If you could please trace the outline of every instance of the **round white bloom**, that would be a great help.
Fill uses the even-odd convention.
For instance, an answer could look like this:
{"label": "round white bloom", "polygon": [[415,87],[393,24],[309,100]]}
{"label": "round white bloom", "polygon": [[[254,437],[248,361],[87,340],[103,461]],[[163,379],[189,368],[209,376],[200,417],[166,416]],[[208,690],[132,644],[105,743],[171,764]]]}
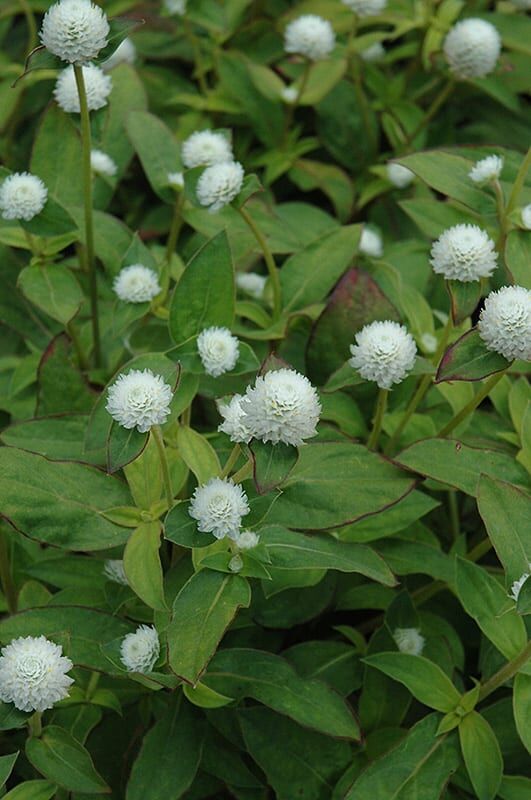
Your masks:
{"label": "round white bloom", "polygon": [[509,360],[518,359],[531,360],[531,290],[518,286],[507,286],[490,293],[487,297],[478,322],[478,329],[481,337],[488,349],[492,350],[502,355]]}
{"label": "round white bloom", "polygon": [[459,280],[465,282],[476,281],[483,277],[489,277],[497,267],[497,255],[494,242],[490,239],[486,232],[475,225],[469,224],[459,224],[445,230],[432,246],[430,262],[436,274],[441,274],[447,279]]}
{"label": "round white bloom", "polygon": [[359,244],[359,251],[373,258],[380,258],[383,254],[383,241],[381,236],[378,232],[371,228],[363,227]]}
{"label": "round white bloom", "polygon": [[[105,74],[100,68],[91,64],[82,67],[89,111],[97,110],[105,106],[112,89],[112,80],[110,76]],[[53,93],[57,103],[66,113],[80,113],[80,107],[79,99],[73,67],[68,67],[60,73],[57,79]]]}
{"label": "round white bloom", "polygon": [[122,662],[128,671],[134,672],[145,673],[151,672],[160,654],[160,644],[157,632],[154,627],[146,625],[140,625],[134,633],[127,634],[122,641],[120,651]]}
{"label": "round white bloom", "polygon": [[113,284],[113,288],[120,300],[132,303],[141,303],[150,301],[161,292],[157,274],[151,269],[141,264],[133,264],[122,269],[115,278]]}
{"label": "round white bloom", "polygon": [[260,540],[260,536],[254,532],[247,530],[245,530],[238,534],[236,540],[236,544],[240,550],[247,550],[252,549],[257,546]]}
{"label": "round white bloom", "polygon": [[167,179],[170,186],[175,189],[179,191],[184,188],[184,176],[182,172],[172,172],[167,174]]}
{"label": "round white bloom", "polygon": [[233,336],[227,328],[219,327],[214,326],[203,330],[199,335],[197,339],[197,346],[201,361],[206,372],[213,377],[219,377],[220,375],[233,369],[237,362],[239,355],[239,342],[237,338]]}
{"label": "round white bloom", "polygon": [[115,175],[117,171],[117,167],[115,162],[109,155],[102,151],[94,148],[91,152],[91,167],[93,172],[100,175],[111,177]]}
{"label": "round white bloom", "polygon": [[531,203],[522,208],[521,213],[521,219],[523,226],[527,229],[531,230]]}
{"label": "round white bloom", "polygon": [[236,285],[241,291],[255,299],[262,299],[267,281],[266,277],[253,272],[245,272],[247,273],[238,272],[236,275]]}
{"label": "round white bloom", "polygon": [[402,652],[413,655],[421,655],[425,644],[425,640],[418,629],[414,628],[396,628],[393,634],[393,637],[397,645],[400,652]]}
{"label": "round white bloom", "polygon": [[72,63],[85,63],[94,59],[106,45],[110,28],[104,11],[89,0],[60,0],[49,8],[44,17],[40,34],[41,42],[49,51],[63,60]]}
{"label": "round white bloom", "polygon": [[245,413],[244,422],[252,433],[253,438],[260,439],[264,442],[283,443],[296,446],[303,444],[304,440],[316,435],[316,427],[320,417],[321,407],[317,392],[308,379],[294,370],[285,368],[269,372],[257,378],[254,387],[248,387],[245,395],[241,402],[241,406]]}
{"label": "round white bloom", "polygon": [[27,712],[32,711],[42,712],[53,707],[55,703],[67,697],[69,688],[74,680],[65,674],[74,667],[72,661],[62,655],[62,647],[50,641],[43,636],[35,637],[28,636],[14,639],[0,651],[0,700],[13,703],[17,709]]}
{"label": "round white bloom", "polygon": [[252,437],[252,434],[245,422],[245,415],[241,405],[242,395],[236,393],[228,403],[218,402],[218,409],[220,414],[224,420],[218,427],[218,431],[226,433],[233,442],[240,443],[244,442],[248,443]]}
{"label": "round white bloom", "polygon": [[292,86],[284,86],[281,92],[281,98],[286,104],[290,105],[294,103],[297,99],[299,94],[298,90],[295,86],[291,85]]}
{"label": "round white bloom", "polygon": [[183,142],[181,150],[181,157],[183,163],[186,168],[192,168],[200,166],[209,166],[233,161],[233,154],[230,141],[222,134],[208,130],[195,132]]}
{"label": "round white bloom", "polygon": [[42,180],[36,176],[24,171],[23,173],[14,173],[6,178],[0,186],[0,210],[4,219],[11,220],[30,220],[42,211],[47,201],[48,191]]}
{"label": "round white bloom", "polygon": [[106,409],[115,421],[127,429],[135,428],[142,433],[149,431],[153,425],[162,425],[171,413],[170,404],[172,397],[172,388],[164,382],[162,376],[156,375],[149,369],[139,370],[133,370],[118,376],[116,382],[109,387],[108,391]]}
{"label": "round white bloom", "polygon": [[239,162],[227,162],[207,167],[201,175],[197,184],[197,196],[199,203],[213,213],[231,202],[241,192],[244,176],[244,170]]}
{"label": "round white bloom", "polygon": [[103,572],[106,578],[113,582],[123,585],[128,585],[127,577],[124,568],[124,563],[122,559],[106,559],[104,563]]}
{"label": "round white bloom", "polygon": [[420,344],[424,352],[429,353],[435,353],[437,348],[437,338],[433,334],[429,333],[423,333],[420,338]]}
{"label": "round white bloom", "polygon": [[381,61],[385,58],[386,52],[385,48],[381,42],[377,42],[363,50],[360,54],[362,60],[368,63],[377,63]]}
{"label": "round white bloom", "polygon": [[237,573],[241,571],[244,565],[243,560],[240,555],[240,554],[236,553],[230,560],[228,565],[230,572]]}
{"label": "round white bloom", "polygon": [[186,10],[187,0],[164,0],[164,5],[169,14],[175,14],[181,16],[185,14]]}
{"label": "round white bloom", "polygon": [[342,0],[343,4],[349,7],[358,17],[367,17],[379,15],[385,8],[387,4],[387,0]]}
{"label": "round white bloom", "polygon": [[350,346],[352,357],[349,361],[350,366],[357,370],[364,379],[376,382],[380,389],[390,389],[393,384],[402,382],[414,366],[417,349],[414,339],[405,327],[394,321],[376,321],[365,326],[355,335],[356,343]]}
{"label": "round white bloom", "polygon": [[514,600],[515,604],[518,601],[519,595],[522,588],[527,579],[531,577],[531,562],[528,565],[530,572],[525,572],[520,576],[521,577],[512,583],[511,589],[509,593],[509,597]]}
{"label": "round white bloom", "polygon": [[494,70],[501,51],[501,40],[497,29],[490,23],[478,18],[467,18],[457,23],[451,28],[444,41],[443,48],[451,72],[458,78],[483,78]]}
{"label": "round white bloom", "polygon": [[468,174],[469,178],[475,183],[479,185],[491,182],[499,178],[500,175],[503,168],[504,161],[503,157],[492,155],[479,160],[473,167]]}
{"label": "round white bloom", "polygon": [[237,540],[242,517],[249,513],[249,508],[247,496],[241,486],[233,483],[230,479],[212,478],[205,484],[196,488],[191,499],[189,510],[189,515],[197,521],[197,526],[199,531],[213,534],[218,540],[227,537]]}
{"label": "round white bloom", "polygon": [[130,38],[125,38],[119,45],[116,50],[112,53],[110,57],[101,64],[101,68],[106,72],[110,71],[121,63],[134,64],[136,57],[136,49],[134,44]]}
{"label": "round white bloom", "polygon": [[287,25],[284,35],[284,46],[287,53],[301,54],[311,60],[319,60],[328,56],[335,46],[335,34],[329,21],[313,14],[308,14],[295,19]]}
{"label": "round white bloom", "polygon": [[391,162],[387,164],[387,176],[389,181],[398,188],[404,188],[411,184],[415,178],[415,173],[401,164]]}

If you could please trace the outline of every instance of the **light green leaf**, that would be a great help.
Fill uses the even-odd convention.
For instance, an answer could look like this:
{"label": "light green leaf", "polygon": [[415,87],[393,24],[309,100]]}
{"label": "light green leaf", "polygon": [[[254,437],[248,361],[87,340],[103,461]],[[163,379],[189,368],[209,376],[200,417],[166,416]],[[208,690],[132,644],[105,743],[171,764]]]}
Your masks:
{"label": "light green leaf", "polygon": [[524,573],[529,571],[529,563],[531,563],[531,497],[510,484],[484,475],[480,478],[478,497],[478,508],[496,552],[506,572],[509,585]]}
{"label": "light green leaf", "polygon": [[127,132],[141,162],[145,173],[154,191],[166,202],[171,202],[175,200],[175,191],[169,186],[168,173],[179,171],[181,162],[179,146],[174,136],[167,126],[158,118],[145,111],[135,111],[129,115],[127,122]]}
{"label": "light green leaf", "polygon": [[531,714],[531,676],[523,673],[518,673],[514,679],[513,694],[513,709],[516,726],[519,735],[522,742],[531,755],[531,728],[530,724]]}
{"label": "light green leaf", "polygon": [[124,569],[130,586],[137,595],[151,608],[161,611],[167,610],[164,594],[163,583],[163,572],[159,552],[161,544],[161,526],[159,522],[147,522],[140,524],[131,535],[126,545],[124,553]]}
{"label": "light green leaf", "polygon": [[462,753],[469,776],[478,800],[494,800],[501,782],[503,770],[503,760],[497,739],[492,729],[486,720],[477,711],[472,711],[464,717],[459,727],[459,735]]}
{"label": "light green leaf", "polygon": [[25,296],[39,308],[53,318],[65,325],[76,315],[83,301],[83,294],[77,280],[67,268],[59,265],[50,264],[45,266],[34,266],[23,269],[19,276],[18,284]]}
{"label": "light green leaf", "polygon": [[453,710],[460,702],[460,694],[447,676],[438,665],[423,657],[400,652],[389,652],[387,653],[377,653],[362,659],[365,663],[380,670],[390,677],[404,684],[419,701],[432,708],[446,713]]}
{"label": "light green leaf", "polygon": [[7,793],[2,800],[49,800],[55,795],[57,788],[56,784],[43,780],[31,780],[20,784]]}
{"label": "light green leaf", "polygon": [[221,468],[218,457],[215,450],[206,438],[192,428],[185,426],[179,426],[177,433],[177,439],[179,454],[189,469],[196,477],[199,484],[205,484],[211,478],[220,474]]}

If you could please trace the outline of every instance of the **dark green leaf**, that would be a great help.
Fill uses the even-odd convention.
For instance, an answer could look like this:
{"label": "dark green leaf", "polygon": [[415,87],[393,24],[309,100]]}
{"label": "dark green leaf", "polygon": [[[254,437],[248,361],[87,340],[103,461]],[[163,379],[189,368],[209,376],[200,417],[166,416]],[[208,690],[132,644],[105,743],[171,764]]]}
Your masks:
{"label": "dark green leaf", "polygon": [[477,381],[487,377],[492,374],[506,369],[510,364],[504,357],[488,349],[475,328],[466,333],[452,345],[448,348],[441,361],[437,373],[436,382],[451,381]]}
{"label": "dark green leaf", "polygon": [[472,711],[464,717],[459,726],[459,735],[462,753],[469,776],[478,800],[494,800],[501,782],[503,770],[503,761],[498,742],[493,730],[485,719],[477,711]]}
{"label": "dark green leaf", "polygon": [[70,791],[90,793],[105,793],[109,790],[105,782],[95,769],[88,751],[65,730],[57,726],[49,726],[43,730],[41,738],[31,738],[26,741],[26,755],[31,763],[43,776]]}

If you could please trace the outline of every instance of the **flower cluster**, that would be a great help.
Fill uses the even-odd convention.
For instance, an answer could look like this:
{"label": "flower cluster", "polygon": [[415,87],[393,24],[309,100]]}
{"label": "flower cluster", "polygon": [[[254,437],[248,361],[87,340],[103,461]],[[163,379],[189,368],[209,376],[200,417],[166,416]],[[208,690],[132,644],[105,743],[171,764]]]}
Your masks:
{"label": "flower cluster", "polygon": [[94,148],[91,152],[91,167],[93,172],[98,175],[109,177],[113,177],[117,171],[117,165],[109,155],[102,151]]}
{"label": "flower cluster", "polygon": [[312,61],[320,60],[328,56],[335,46],[335,35],[330,22],[314,14],[308,14],[295,19],[286,26],[284,37],[284,46],[287,53],[292,53],[301,55]]}
{"label": "flower cluster", "polygon": [[201,175],[197,184],[197,196],[199,203],[213,213],[232,202],[240,192],[243,184],[244,172],[242,165],[238,162],[224,162],[207,167]]}
{"label": "flower cluster", "polygon": [[524,572],[517,580],[512,583],[510,592],[509,593],[509,597],[514,600],[515,604],[518,601],[521,590],[523,586],[526,582],[531,576],[531,562],[528,565],[529,572]]}
{"label": "flower cluster", "polygon": [[358,370],[360,374],[364,379],[375,382],[380,389],[390,389],[392,385],[402,382],[412,369],[414,365],[417,351],[415,341],[405,327],[394,321],[376,321],[365,326],[355,336],[356,343],[350,346],[352,357],[349,361],[350,366]]}
{"label": "flower cluster", "polygon": [[470,180],[479,185],[489,183],[498,179],[503,168],[504,160],[503,158],[495,155],[491,155],[476,162],[476,163],[469,173]]}
{"label": "flower cluster", "polygon": [[459,280],[465,282],[477,281],[481,278],[488,277],[493,273],[497,265],[497,255],[494,242],[490,239],[487,233],[474,224],[460,224],[447,229],[434,243],[431,250],[431,264],[435,273],[441,274],[447,279]]}
{"label": "flower cluster", "polygon": [[104,563],[103,573],[106,578],[112,582],[127,586],[128,582],[124,567],[124,563],[122,559],[106,559]]}
{"label": "flower cluster", "polygon": [[40,36],[43,45],[52,53],[64,61],[72,63],[85,63],[94,59],[107,44],[107,38],[110,30],[106,15],[103,10],[89,0],[59,0],[46,13],[43,20]]}
{"label": "flower cluster", "polygon": [[244,397],[240,394],[236,394],[227,402],[218,402],[218,410],[224,421],[219,425],[218,430],[227,434],[234,443],[248,443],[251,439],[253,434],[246,421],[246,415],[242,407],[241,402]]}
{"label": "flower cluster", "polygon": [[425,639],[417,628],[396,628],[393,633],[393,637],[400,652],[406,653],[412,655],[421,655],[425,644]]}
{"label": "flower cluster", "polygon": [[122,269],[114,280],[113,285],[114,290],[120,300],[132,303],[137,303],[150,302],[161,290],[157,275],[152,269],[148,268],[141,264],[133,264]]}
{"label": "flower cluster", "polygon": [[132,672],[147,673],[152,671],[160,654],[160,644],[157,632],[154,627],[146,625],[140,625],[134,633],[127,634],[122,641],[120,650],[121,660],[127,670]]}
{"label": "flower cluster", "polygon": [[411,184],[415,178],[415,173],[406,167],[397,163],[391,162],[387,164],[387,176],[389,181],[398,188],[404,188]]}
{"label": "flower cluster", "polygon": [[68,696],[68,691],[73,681],[67,674],[73,667],[73,663],[62,655],[62,647],[41,636],[37,637],[27,636],[15,639],[1,650],[0,661],[0,700],[14,704],[17,709],[28,712],[33,711],[41,712],[51,708],[57,702]]}
{"label": "flower cluster", "polygon": [[518,286],[507,286],[488,294],[478,322],[479,333],[488,348],[500,354],[509,360],[517,359],[531,360],[531,290]]}
{"label": "flower cluster", "polygon": [[0,210],[3,218],[7,220],[20,220],[29,221],[43,210],[48,196],[48,191],[42,180],[35,175],[26,172],[22,173],[14,173],[6,178],[0,186]]}
{"label": "flower cluster", "polygon": [[501,40],[497,29],[491,24],[481,19],[473,18],[468,18],[457,23],[448,33],[444,41],[443,48],[450,70],[457,78],[466,79],[483,78],[494,70],[501,51]]}
{"label": "flower cluster", "polygon": [[222,134],[208,130],[195,132],[183,142],[181,150],[181,156],[183,164],[186,168],[193,168],[199,166],[209,166],[233,161],[233,154],[230,141]]}
{"label": "flower cluster", "polygon": [[240,485],[235,484],[229,479],[213,478],[205,484],[196,488],[190,502],[189,515],[197,521],[197,526],[199,531],[213,534],[218,540],[227,537],[235,540],[238,538],[242,519],[250,510],[246,493]]}
{"label": "flower cluster", "polygon": [[170,404],[172,397],[172,390],[160,375],[155,375],[150,369],[138,370],[133,369],[126,373],[119,375],[115,383],[108,388],[106,409],[115,421],[127,429],[135,428],[142,433],[149,431],[153,426],[163,424],[171,413]]}
{"label": "flower cluster", "polygon": [[365,17],[376,16],[382,13],[387,5],[387,0],[342,0],[343,4],[347,6],[359,17]]}
{"label": "flower cluster", "polygon": [[244,293],[255,299],[259,300],[263,298],[265,288],[267,280],[266,277],[254,272],[245,272],[247,273],[238,272],[236,275],[236,286]]}
{"label": "flower cluster", "polygon": [[[112,89],[112,78],[101,69],[93,64],[86,64],[82,69],[89,112],[94,111],[106,106],[108,98]],[[73,66],[70,66],[61,72],[57,79],[53,93],[57,103],[66,113],[80,113],[80,104]]]}
{"label": "flower cluster", "polygon": [[197,339],[197,347],[201,361],[206,372],[213,377],[218,377],[224,373],[233,369],[237,362],[239,355],[239,343],[237,338],[233,336],[227,328],[219,327],[214,326],[203,330],[199,335]]}

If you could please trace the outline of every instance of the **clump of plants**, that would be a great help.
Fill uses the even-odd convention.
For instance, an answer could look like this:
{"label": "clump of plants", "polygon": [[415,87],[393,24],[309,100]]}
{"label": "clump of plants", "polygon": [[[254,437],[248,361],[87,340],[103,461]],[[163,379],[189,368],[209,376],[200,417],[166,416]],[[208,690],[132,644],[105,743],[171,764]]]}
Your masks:
{"label": "clump of plants", "polygon": [[239,800],[528,800],[531,795],[531,524],[531,296],[530,3],[447,0],[172,0],[144,3],[134,0],[13,0],[0,9],[0,235],[2,348],[0,358],[0,795],[8,800],[80,800],[99,795],[128,800],[235,798]]}

